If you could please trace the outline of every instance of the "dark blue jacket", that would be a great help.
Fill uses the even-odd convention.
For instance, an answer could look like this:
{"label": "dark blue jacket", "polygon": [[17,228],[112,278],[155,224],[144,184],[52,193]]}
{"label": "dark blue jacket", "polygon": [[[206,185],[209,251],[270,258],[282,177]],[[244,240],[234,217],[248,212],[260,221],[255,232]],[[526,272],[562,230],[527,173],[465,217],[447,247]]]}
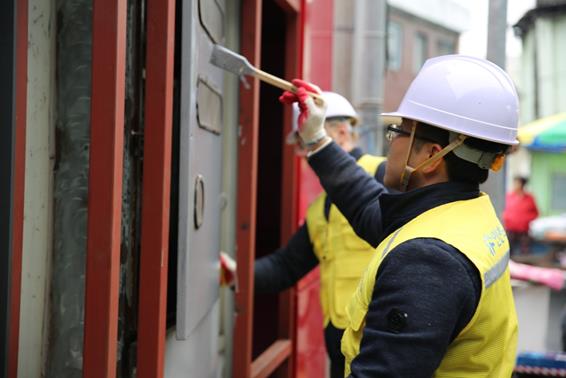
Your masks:
{"label": "dark blue jacket", "polygon": [[[437,239],[422,238],[410,240],[394,248],[383,261],[378,270],[358,356],[351,362],[352,377],[431,377],[442,359],[450,343],[466,325],[474,314],[481,292],[481,279],[474,265],[457,249]],[[467,183],[449,182],[429,186],[404,193],[390,194],[335,144],[331,144],[309,158],[310,165],[315,170],[331,200],[347,218],[358,235],[374,246],[395,230],[425,211],[450,202],[474,198],[479,195],[479,186]]]}
{"label": "dark blue jacket", "polygon": [[[293,235],[285,246],[278,249],[272,253],[257,260],[254,267],[255,289],[255,293],[277,293],[294,285],[309,272],[318,265],[319,262],[315,254],[314,249],[308,233],[306,221]],[[376,172],[375,179],[382,183],[385,165],[382,163]],[[364,154],[360,148],[355,148],[349,153],[356,161]],[[325,216],[327,220],[331,204],[330,198],[327,195],[325,205]]]}

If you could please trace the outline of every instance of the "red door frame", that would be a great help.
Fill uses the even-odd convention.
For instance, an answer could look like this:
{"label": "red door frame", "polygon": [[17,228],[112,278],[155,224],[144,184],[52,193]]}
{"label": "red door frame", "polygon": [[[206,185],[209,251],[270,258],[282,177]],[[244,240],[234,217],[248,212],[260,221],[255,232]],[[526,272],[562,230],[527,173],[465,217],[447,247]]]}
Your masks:
{"label": "red door frame", "polygon": [[[239,95],[240,101],[239,108],[240,142],[238,148],[238,180],[237,184],[238,202],[236,218],[236,231],[238,275],[239,286],[235,296],[236,316],[233,340],[237,340],[233,348],[233,364],[232,369],[234,378],[247,378],[251,377],[252,347],[253,297],[254,287],[253,277],[254,267],[256,230],[256,209],[257,187],[258,157],[259,85],[258,80],[252,80],[249,91],[240,86]],[[243,0],[241,4],[241,54],[245,56],[253,66],[259,66],[260,61],[262,0]]]}
{"label": "red door frame", "polygon": [[174,49],[175,45],[175,0],[147,0],[146,35],[147,40],[146,71],[143,185],[139,300],[138,315],[137,376],[141,378],[163,378],[165,346],[168,258],[171,163]]}
{"label": "red door frame", "polygon": [[17,378],[19,339],[21,283],[22,263],[25,181],[25,155],[27,94],[28,24],[28,0],[17,0],[16,5],[16,38],[15,119],[16,124],[15,139],[13,178],[12,236],[12,255],[10,301],[10,322],[8,356],[8,377]]}
{"label": "red door frame", "polygon": [[[288,361],[284,368],[280,370],[280,376],[293,378],[295,369],[296,351],[294,347],[296,322],[296,289],[293,288],[279,294],[279,311],[278,340],[260,356],[269,362],[270,372],[279,367],[283,362]],[[286,144],[285,140],[281,140],[283,154],[282,161],[282,180],[281,217],[281,243],[286,242],[298,228],[298,192],[300,185],[298,171],[300,158],[295,154],[295,148]],[[286,15],[285,78],[291,78],[300,77],[302,68],[301,63],[302,56],[301,51],[302,44],[301,25],[301,9],[299,0],[276,0],[277,4],[285,11]],[[283,122],[284,131],[281,135],[287,135],[292,129],[292,114],[291,107],[285,107]],[[287,350],[281,351],[277,354],[273,350],[283,343],[288,343]],[[253,366],[260,362],[260,357],[254,361]],[[272,355],[266,354],[269,350]]]}
{"label": "red door frame", "polygon": [[[300,281],[296,287],[297,299],[296,351],[296,376],[309,376],[321,374],[326,368],[326,352],[324,342],[322,312],[319,303],[319,272],[317,268]],[[304,55],[301,61],[302,72],[301,76],[318,85],[325,90],[332,90],[332,37],[334,8],[333,0],[301,0],[302,10],[302,40],[303,46],[301,50]],[[306,160],[302,159],[298,171],[300,177],[299,208],[299,219],[304,219],[308,205],[314,200],[322,190],[318,179],[309,166]]]}
{"label": "red door frame", "polygon": [[96,378],[104,377],[113,378],[116,374],[116,359],[119,287],[121,223],[124,121],[126,28],[127,16],[127,0],[98,0],[93,3],[91,115],[91,129],[86,270],[83,377]]}
{"label": "red door frame", "polygon": [[[259,111],[259,83],[255,79],[250,90],[240,87],[240,120],[241,130],[238,160],[238,206],[236,218],[236,229],[238,274],[239,286],[236,296],[236,316],[234,338],[238,343],[233,352],[233,376],[237,378],[267,377],[284,362],[288,362],[285,370],[281,372],[283,376],[292,377],[294,370],[293,340],[295,333],[294,289],[279,296],[280,309],[278,329],[278,339],[252,362],[253,318],[253,297],[254,287],[253,278],[255,254],[256,213]],[[282,237],[285,241],[297,228],[298,162],[291,147],[283,146],[283,185],[294,190],[283,191],[281,233]],[[241,54],[247,57],[252,65],[260,67],[261,45],[262,0],[243,0],[242,5]],[[299,76],[300,70],[301,54],[296,55],[296,51],[300,51],[301,41],[300,2],[296,0],[277,0],[277,4],[288,14],[287,29],[287,59],[285,63],[286,74],[293,77]],[[284,123],[286,131],[290,130],[291,113],[289,109],[285,114]]]}

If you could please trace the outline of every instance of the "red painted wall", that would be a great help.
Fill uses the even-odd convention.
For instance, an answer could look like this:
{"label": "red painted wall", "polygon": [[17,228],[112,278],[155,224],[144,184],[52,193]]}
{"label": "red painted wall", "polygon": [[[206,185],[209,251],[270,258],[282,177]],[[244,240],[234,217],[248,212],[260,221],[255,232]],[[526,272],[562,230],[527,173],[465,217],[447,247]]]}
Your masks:
{"label": "red painted wall", "polygon": [[[297,324],[296,348],[297,354],[295,369],[295,377],[317,377],[324,376],[321,372],[326,372],[326,354],[323,331],[323,319],[320,306],[319,293],[319,273],[317,268],[298,283],[296,294]],[[303,32],[302,66],[303,78],[316,84],[324,90],[331,90],[332,78],[332,52],[333,0],[302,0]],[[304,219],[307,207],[312,200],[322,191],[318,179],[311,170],[306,160],[302,159],[300,163],[299,173],[300,177],[299,206],[299,219]]]}

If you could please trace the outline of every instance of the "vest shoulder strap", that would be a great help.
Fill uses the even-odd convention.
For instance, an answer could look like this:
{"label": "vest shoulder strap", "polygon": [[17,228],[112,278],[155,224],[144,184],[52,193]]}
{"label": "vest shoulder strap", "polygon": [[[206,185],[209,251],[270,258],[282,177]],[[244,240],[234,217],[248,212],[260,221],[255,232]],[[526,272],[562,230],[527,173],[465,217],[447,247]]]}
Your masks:
{"label": "vest shoulder strap", "polygon": [[306,217],[306,222],[309,235],[311,241],[317,237],[316,233],[320,231],[319,225],[327,223],[327,219],[324,215],[324,209],[326,197],[326,193],[323,192],[310,204],[307,210]]}
{"label": "vest shoulder strap", "polygon": [[499,221],[488,196],[484,194],[478,198],[450,203],[432,209],[418,216],[384,240],[378,248],[379,253],[384,256],[396,246],[407,240],[420,237],[430,237],[439,239],[451,245],[466,255],[476,266],[480,272],[484,285],[491,280],[484,280],[494,274],[500,275],[501,267],[506,267],[505,263],[508,259],[509,247],[505,233]]}
{"label": "vest shoulder strap", "polygon": [[361,166],[365,171],[372,175],[375,175],[380,164],[386,160],[386,158],[384,157],[379,156],[375,156],[368,154],[364,154],[358,159],[357,164]]}

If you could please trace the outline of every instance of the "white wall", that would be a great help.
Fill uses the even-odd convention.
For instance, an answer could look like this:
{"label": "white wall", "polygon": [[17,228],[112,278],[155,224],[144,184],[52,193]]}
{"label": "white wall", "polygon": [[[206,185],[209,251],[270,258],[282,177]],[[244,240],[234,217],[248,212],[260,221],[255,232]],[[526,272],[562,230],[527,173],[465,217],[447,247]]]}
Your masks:
{"label": "white wall", "polygon": [[557,14],[552,17],[541,17],[537,18],[534,32],[536,37],[538,64],[539,97],[540,117],[549,116],[561,112],[566,111],[566,71],[564,63],[566,56],[563,46],[566,35],[566,14]]}
{"label": "white wall", "polygon": [[562,350],[562,338],[561,319],[566,308],[566,290],[555,291],[545,286],[523,282],[513,282],[513,290],[519,325],[518,344],[517,349],[518,353],[529,351],[536,352],[545,352],[549,351],[554,352]]}
{"label": "white wall", "polygon": [[53,0],[29,0],[27,113],[24,217],[21,300],[20,317],[18,377],[42,377],[46,328],[48,323],[45,318],[48,298],[49,271],[52,242],[52,193],[54,150],[54,101],[55,9]]}
{"label": "white wall", "polygon": [[549,313],[550,297],[550,290],[548,287],[528,284],[522,284],[513,287],[515,306],[517,311],[519,328],[518,343],[518,353],[526,351],[531,351],[542,352],[546,351],[546,341],[547,325]]}

